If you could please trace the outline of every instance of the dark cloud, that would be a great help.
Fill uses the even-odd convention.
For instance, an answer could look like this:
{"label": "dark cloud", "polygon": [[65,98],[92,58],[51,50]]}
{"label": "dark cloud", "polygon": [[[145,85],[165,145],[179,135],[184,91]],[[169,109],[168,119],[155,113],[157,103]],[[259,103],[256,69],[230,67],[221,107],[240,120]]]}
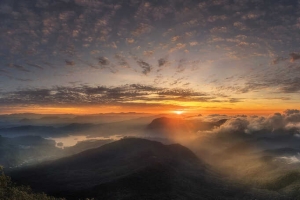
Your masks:
{"label": "dark cloud", "polygon": [[288,101],[292,99],[289,97],[276,97],[274,98],[266,98],[264,99],[271,100],[279,100]]}
{"label": "dark cloud", "polygon": [[156,92],[161,90],[163,89],[152,86],[137,84],[131,84],[130,87],[134,88],[140,91]]}
{"label": "dark cloud", "polygon": [[300,59],[300,53],[291,53],[290,56],[290,61],[293,62]]}
{"label": "dark cloud", "polygon": [[192,91],[194,90],[188,89],[170,89],[166,90],[163,90],[158,92],[159,95],[177,96],[185,97],[200,96],[206,96],[206,94],[204,93],[200,93]]}
{"label": "dark cloud", "polygon": [[178,63],[177,70],[176,71],[177,73],[181,73],[185,71],[187,63],[186,59],[180,59]]}
{"label": "dark cloud", "polygon": [[279,81],[280,85],[280,91],[284,93],[295,93],[299,91],[300,89],[300,78],[296,77],[296,78],[287,79],[285,80]]}
{"label": "dark cloud", "polygon": [[165,58],[162,58],[158,60],[158,66],[161,67],[165,66],[168,62]]}
{"label": "dark cloud", "polygon": [[235,103],[242,102],[242,100],[238,98],[230,98],[229,101],[231,103]]}
{"label": "dark cloud", "polygon": [[28,72],[26,73],[30,72],[31,72],[31,71],[20,65],[14,64],[9,64],[8,66],[12,68],[16,69],[23,72]]}
{"label": "dark cloud", "polygon": [[272,64],[276,65],[277,64],[283,61],[285,61],[289,58],[281,57],[275,57],[277,58],[273,59]]}
{"label": "dark cloud", "polygon": [[93,69],[98,69],[98,67],[93,64],[90,63],[90,62],[80,59],[78,59],[78,60],[88,66]]}
{"label": "dark cloud", "polygon": [[46,97],[50,95],[51,90],[45,89],[38,89],[34,90],[30,90],[18,91],[13,94],[19,96],[24,96],[26,98],[28,96],[32,97],[33,96],[38,98],[42,97]]}
{"label": "dark cloud", "polygon": [[142,60],[137,60],[137,64],[143,69],[142,73],[146,75],[151,72],[152,67],[151,66],[151,65],[146,62]]}
{"label": "dark cloud", "polygon": [[4,74],[8,73],[8,71],[1,69],[0,68],[0,73],[4,73]]}
{"label": "dark cloud", "polygon": [[66,60],[65,61],[66,65],[69,66],[74,66],[75,64],[75,62],[74,61]]}
{"label": "dark cloud", "polygon": [[103,67],[109,65],[110,63],[111,62],[107,59],[109,58],[103,57],[99,57],[98,60],[98,64]]}
{"label": "dark cloud", "polygon": [[83,86],[83,89],[87,95],[92,95],[105,93],[107,90],[107,88],[103,86],[93,87]]}
{"label": "dark cloud", "polygon": [[288,109],[284,111],[284,114],[288,116],[291,115],[295,114],[299,114],[300,112],[299,110],[295,109]]}
{"label": "dark cloud", "polygon": [[15,78],[15,80],[25,82],[29,82],[34,81],[32,79],[28,79],[20,78]]}
{"label": "dark cloud", "polygon": [[39,65],[30,63],[27,62],[26,64],[30,66],[35,67],[35,68],[43,70],[44,68]]}
{"label": "dark cloud", "polygon": [[[297,93],[300,89],[300,66],[296,64],[287,64],[286,62],[286,66],[279,66],[276,68],[270,68],[266,70],[240,77],[244,79],[244,84],[239,85],[235,84],[234,86],[220,86],[216,88],[220,91],[227,91],[225,90],[231,91],[237,94],[242,94],[246,93],[255,92],[265,91],[265,92],[273,95],[272,99],[277,99],[288,100],[292,98],[282,95],[284,94],[293,93]],[[278,94],[275,97],[274,94]]]}
{"label": "dark cloud", "polygon": [[119,54],[117,54],[114,56],[118,63],[118,65],[124,68],[130,68],[130,66],[125,57]]}
{"label": "dark cloud", "polygon": [[111,105],[129,103],[132,101],[144,101],[150,103],[152,101],[161,102],[169,100],[173,100],[185,102],[185,101],[214,102],[216,98],[200,92],[196,92],[191,89],[169,89],[157,87],[149,85],[133,84],[116,87],[111,87],[101,86],[93,87],[85,85],[77,87],[56,87],[49,89],[30,89],[13,92],[2,93],[1,96],[0,103],[5,105],[8,104],[34,104],[38,105],[45,104],[55,105],[66,104],[76,104],[80,105],[91,104],[95,105],[102,104],[113,104]]}

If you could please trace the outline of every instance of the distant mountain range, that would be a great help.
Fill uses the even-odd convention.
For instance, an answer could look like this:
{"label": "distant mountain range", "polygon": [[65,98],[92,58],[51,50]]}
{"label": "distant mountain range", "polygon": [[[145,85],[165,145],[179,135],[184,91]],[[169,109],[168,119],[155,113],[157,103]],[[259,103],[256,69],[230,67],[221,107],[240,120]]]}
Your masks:
{"label": "distant mountain range", "polygon": [[6,127],[0,128],[0,135],[8,137],[20,136],[25,135],[35,135],[45,137],[64,137],[70,135],[76,135],[99,136],[103,137],[115,135],[123,135],[135,133],[142,133],[147,125],[153,120],[154,116],[150,117],[144,117],[136,118],[128,120],[99,124],[89,123],[72,123],[66,124],[62,126],[54,126],[57,124],[51,125],[38,125],[34,124],[24,125],[11,125],[10,127]]}
{"label": "distant mountain range", "polygon": [[24,165],[31,163],[36,163],[45,160],[52,159],[57,157],[57,155],[61,154],[61,150],[55,147],[55,141],[45,139],[39,136],[24,136],[12,138],[8,138],[0,136],[0,165],[7,167],[16,167]]}
{"label": "distant mountain range", "polygon": [[189,120],[183,119],[162,117],[153,119],[153,117],[142,117],[139,118],[122,121],[101,124],[85,123],[72,123],[58,127],[54,126],[47,125],[20,125],[2,128],[0,128],[0,135],[8,137],[22,136],[27,135],[33,135],[52,138],[57,137],[65,137],[69,135],[84,135],[94,137],[98,136],[105,137],[117,135],[127,136],[130,135],[137,135],[142,136],[144,132],[149,133],[152,137],[163,136],[181,134],[194,134],[198,131],[205,130],[209,130],[213,128],[221,125],[226,122],[226,119],[221,120],[214,122],[205,122],[198,120]]}
{"label": "distant mountain range", "polygon": [[34,190],[45,192],[52,195],[66,197],[70,199],[74,199],[90,197],[96,197],[96,199],[178,199],[178,197],[194,199],[212,199],[221,198],[233,191],[224,190],[219,187],[218,183],[218,177],[213,173],[209,171],[206,165],[202,162],[188,149],[178,144],[168,145],[164,145],[160,143],[143,139],[139,139],[131,138],[118,141],[68,157],[19,170],[11,173],[12,178],[19,183],[30,185]]}
{"label": "distant mountain range", "polygon": [[74,123],[78,123],[87,124],[87,123],[94,124],[100,124],[109,123],[141,118],[146,117],[151,117],[156,118],[152,114],[142,113],[109,113],[97,114],[85,115],[59,114],[54,114],[48,115],[29,113],[25,113],[21,114],[0,115],[0,126],[3,128],[18,126],[32,125],[39,126],[53,126],[55,127],[62,126]]}
{"label": "distant mountain range", "polygon": [[23,167],[23,166],[35,164],[47,160],[51,160],[75,154],[92,148],[96,148],[108,143],[113,142],[111,139],[93,140],[79,141],[76,145],[62,149],[56,147],[55,141],[43,138],[39,136],[34,136],[26,135],[24,136],[9,138],[0,136],[0,165],[9,168]]}

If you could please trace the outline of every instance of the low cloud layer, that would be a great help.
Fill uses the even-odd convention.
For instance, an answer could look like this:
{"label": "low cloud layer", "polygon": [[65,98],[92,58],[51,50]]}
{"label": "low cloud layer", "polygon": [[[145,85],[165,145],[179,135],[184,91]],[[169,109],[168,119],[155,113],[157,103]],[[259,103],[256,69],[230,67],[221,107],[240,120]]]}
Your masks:
{"label": "low cloud layer", "polygon": [[[296,140],[299,136],[300,130],[300,111],[296,109],[285,110],[283,113],[275,113],[267,117],[261,116],[233,116],[235,117],[224,116],[222,117],[228,119],[224,124],[210,131],[206,131],[205,135],[210,137],[213,136],[218,136],[232,138],[232,137],[251,138],[270,136],[288,137],[293,136]],[[199,135],[203,134],[204,132],[199,131]],[[214,116],[208,116],[210,120]],[[216,117],[219,119],[219,116]]]}
{"label": "low cloud layer", "polygon": [[[238,116],[228,119],[228,121],[218,128],[215,129],[214,132],[219,132],[228,133],[237,132],[245,134],[250,134],[258,132],[263,130],[267,130],[272,132],[278,130],[288,131],[295,129],[295,135],[300,124],[300,111],[296,109],[285,110],[283,113],[275,113],[267,117],[259,116]],[[223,117],[226,118],[226,116]]]}

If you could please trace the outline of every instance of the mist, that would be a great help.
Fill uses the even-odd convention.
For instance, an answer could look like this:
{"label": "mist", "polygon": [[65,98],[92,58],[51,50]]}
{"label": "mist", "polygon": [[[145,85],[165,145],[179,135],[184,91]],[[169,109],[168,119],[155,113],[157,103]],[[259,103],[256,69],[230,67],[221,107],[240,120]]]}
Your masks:
{"label": "mist", "polygon": [[[267,116],[252,116],[240,115],[236,116],[218,115],[197,116],[193,117],[181,115],[162,115],[112,114],[105,120],[105,115],[97,116],[87,116],[83,118],[78,116],[53,116],[49,117],[32,115],[26,115],[26,121],[23,116],[2,116],[8,123],[2,126],[0,130],[1,148],[0,161],[6,168],[12,170],[34,165],[48,161],[52,161],[80,153],[90,149],[98,148],[102,146],[124,138],[141,138],[153,141],[157,141],[167,145],[174,144],[180,144],[192,150],[208,167],[212,171],[220,176],[227,184],[242,185],[250,190],[257,190],[265,194],[298,195],[296,188],[300,182],[296,177],[300,177],[300,151],[299,147],[300,141],[300,110],[287,110],[282,113],[277,113]],[[78,118],[83,119],[82,123],[78,123]]]}

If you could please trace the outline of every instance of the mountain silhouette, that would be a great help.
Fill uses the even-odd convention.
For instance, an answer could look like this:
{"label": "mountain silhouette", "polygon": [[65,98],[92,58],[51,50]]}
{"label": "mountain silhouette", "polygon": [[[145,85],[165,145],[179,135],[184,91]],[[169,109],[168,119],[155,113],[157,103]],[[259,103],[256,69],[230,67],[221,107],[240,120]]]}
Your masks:
{"label": "mountain silhouette", "polygon": [[187,120],[180,118],[176,118],[160,117],[162,118],[157,118],[152,121],[146,128],[146,130],[148,133],[157,135],[173,137],[174,136],[184,135],[187,136],[195,134],[198,131],[210,130],[214,128],[214,127],[218,127],[225,123],[228,119],[224,119],[214,122],[205,122],[198,120]]}
{"label": "mountain silhouette", "polygon": [[143,199],[151,200],[158,199],[186,199],[213,200],[260,199],[269,200],[278,198],[283,199],[290,199],[283,195],[266,191],[254,190],[249,190],[247,186],[233,184],[226,181],[208,165],[201,160],[189,149],[179,144],[165,145],[159,142],[135,138],[127,138],[104,145],[98,148],[88,150],[71,156],[16,170],[10,172],[13,181],[19,184],[29,185],[37,192],[43,192],[56,197],[63,197],[69,200],[92,198],[96,200],[105,199],[116,199],[120,200]]}
{"label": "mountain silhouette", "polygon": [[216,196],[225,196],[237,191],[221,189],[218,184],[219,180],[218,176],[207,168],[207,165],[197,158],[195,154],[187,148],[178,144],[166,145],[158,142],[142,139],[132,138],[128,138],[104,145],[98,148],[88,150],[72,156],[49,162],[25,168],[11,173],[12,178],[17,182],[23,184],[30,185],[34,190],[52,195],[69,199],[87,198],[106,199],[178,199],[178,197],[197,199],[215,199]]}

